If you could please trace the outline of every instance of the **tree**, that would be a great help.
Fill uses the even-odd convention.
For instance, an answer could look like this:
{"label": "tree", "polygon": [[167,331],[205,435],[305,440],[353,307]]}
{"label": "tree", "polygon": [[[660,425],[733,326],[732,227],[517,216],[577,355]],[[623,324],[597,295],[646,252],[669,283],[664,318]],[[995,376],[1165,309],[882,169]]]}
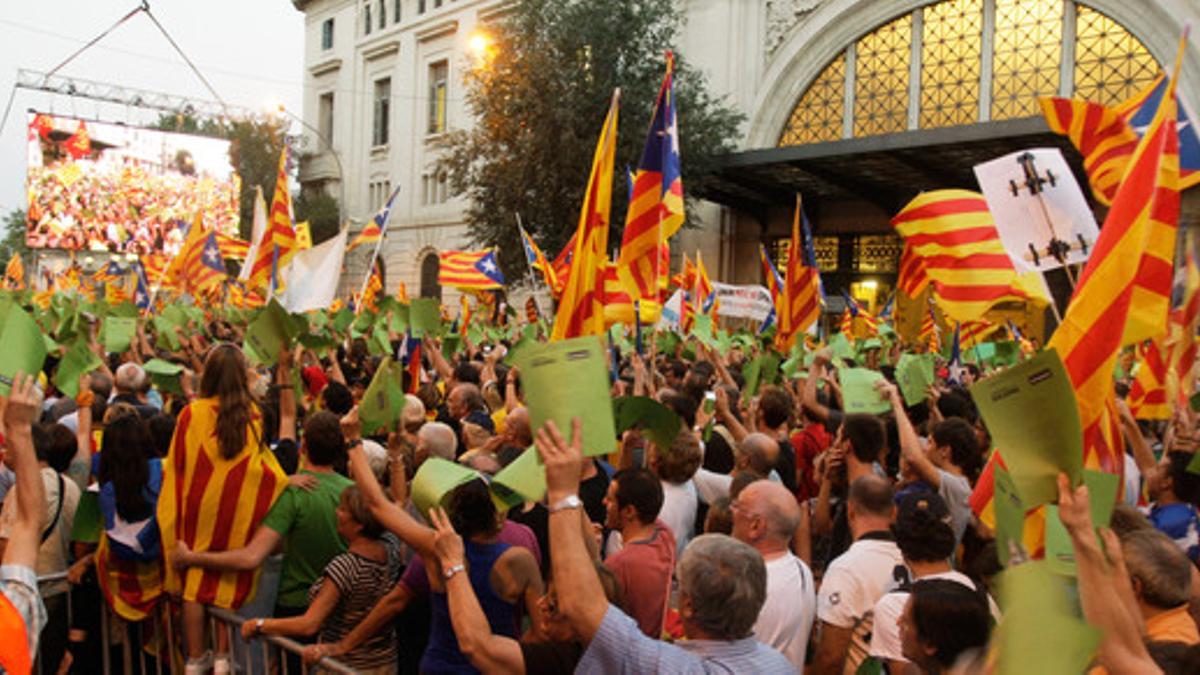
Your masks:
{"label": "tree", "polygon": [[[516,227],[516,213],[550,256],[554,256],[575,231],[598,134],[614,88],[621,87],[622,95],[610,247],[619,246],[628,196],[623,166],[635,167],[641,155],[650,118],[665,69],[665,51],[673,45],[683,20],[673,0],[519,0],[491,34],[492,46],[467,74],[467,103],[477,122],[473,130],[451,134],[444,144],[443,166],[449,170],[453,190],[470,196],[466,215],[470,236],[477,244],[500,247],[501,263],[510,278],[519,278],[527,271]],[[675,83],[685,195],[712,166],[716,157],[732,150],[743,115],[709,93],[702,75],[676,56]]]}
{"label": "tree", "polygon": [[[27,271],[31,269],[30,265],[32,261],[30,250],[26,244],[26,212],[21,209],[13,209],[3,216],[3,237],[0,241],[0,266],[6,265],[14,253],[20,255]],[[0,272],[0,277],[4,273]]]}
{"label": "tree", "polygon": [[[255,187],[261,186],[265,198],[269,204],[275,189],[280,151],[287,139],[288,122],[284,119],[270,116],[227,119],[198,119],[193,116],[163,114],[156,127],[163,130],[216,137],[230,141],[230,161],[241,180],[239,234],[244,239],[249,239],[252,231]],[[338,207],[336,198],[325,196],[303,195],[296,200],[294,212],[297,221],[309,219],[315,244],[337,233],[338,221]]]}

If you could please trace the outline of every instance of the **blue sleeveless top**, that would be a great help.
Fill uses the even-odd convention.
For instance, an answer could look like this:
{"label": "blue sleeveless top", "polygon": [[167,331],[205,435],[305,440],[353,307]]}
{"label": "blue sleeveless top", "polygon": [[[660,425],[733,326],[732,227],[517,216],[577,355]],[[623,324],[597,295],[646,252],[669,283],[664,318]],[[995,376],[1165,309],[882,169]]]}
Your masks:
{"label": "blue sleeveless top", "polygon": [[[480,544],[465,540],[465,551],[469,580],[482,609],[488,620],[492,633],[518,639],[517,606],[504,600],[493,591],[489,577],[495,562],[511,545],[504,543]],[[432,592],[431,596],[432,618],[429,643],[420,664],[420,672],[428,674],[479,673],[461,653],[451,621],[446,593]]]}

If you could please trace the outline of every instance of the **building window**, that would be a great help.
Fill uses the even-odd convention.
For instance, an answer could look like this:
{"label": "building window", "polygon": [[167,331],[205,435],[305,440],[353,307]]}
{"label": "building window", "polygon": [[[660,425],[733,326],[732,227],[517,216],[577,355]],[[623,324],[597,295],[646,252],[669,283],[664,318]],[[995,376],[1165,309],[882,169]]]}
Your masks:
{"label": "building window", "polygon": [[328,18],[323,21],[321,31],[321,46],[322,50],[327,50],[332,49],[334,37],[334,18]]}
{"label": "building window", "polygon": [[386,27],[387,20],[386,19],[386,0],[378,0],[378,26],[381,30]]}
{"label": "building window", "polygon": [[385,78],[375,81],[374,92],[372,146],[378,146],[387,145],[389,136],[390,102],[390,78]]}
{"label": "building window", "polygon": [[372,23],[371,8],[370,4],[366,4],[363,6],[364,28],[364,35],[370,35],[372,28]]}
{"label": "building window", "polygon": [[824,141],[836,140],[842,137],[845,91],[845,55],[841,54],[833,60],[809,87],[794,110],[786,126],[779,145],[788,146]]}
{"label": "building window", "polygon": [[432,134],[443,133],[446,129],[446,115],[448,72],[448,62],[443,60],[429,65],[429,108],[427,133]]}
{"label": "building window", "polygon": [[426,10],[426,0],[418,0],[418,6],[417,10],[418,14],[423,14]]}
{"label": "building window", "polygon": [[859,40],[856,47],[854,133],[859,136],[889,133],[905,130],[907,124],[908,92],[912,15],[902,16]]}
{"label": "building window", "polygon": [[919,126],[923,128],[943,127],[975,123],[978,118],[979,86],[981,63],[981,40],[983,19],[982,0],[954,0],[930,6],[924,11],[921,62],[921,96]]}
{"label": "building window", "polygon": [[327,92],[319,96],[318,104],[318,129],[323,137],[322,141],[332,149],[334,126],[334,92]]}
{"label": "building window", "polygon": [[1040,115],[1038,97],[1058,95],[1059,85],[1064,3],[1060,2],[1009,0],[997,0],[993,69],[992,108],[991,115],[994,120]]}
{"label": "building window", "polygon": [[428,252],[421,261],[420,284],[420,297],[441,299],[442,293],[438,278],[440,264],[440,260],[438,254],[434,252]]}
{"label": "building window", "polygon": [[[1064,95],[1112,106],[1129,99],[1147,87],[1162,69],[1141,41],[1113,19],[1084,4],[1050,0],[943,0],[928,4],[869,31],[839,51],[800,96],[779,136],[779,147],[897,132],[915,128],[935,128],[1040,115],[1039,97]],[[921,75],[919,82],[910,82],[910,70]]]}
{"label": "building window", "polygon": [[1074,81],[1076,97],[1110,106],[1114,106],[1130,98],[1149,85],[1159,74],[1159,65],[1143,44],[1104,14],[1088,7],[1078,6],[1076,21],[1076,43]]}
{"label": "building window", "polygon": [[899,258],[903,247],[902,239],[894,235],[860,235],[855,239],[854,256],[855,270],[859,272],[870,272],[893,273],[897,271]]}
{"label": "building window", "polygon": [[403,0],[394,0],[393,5],[393,23],[399,23],[401,19],[402,13],[402,6]]}

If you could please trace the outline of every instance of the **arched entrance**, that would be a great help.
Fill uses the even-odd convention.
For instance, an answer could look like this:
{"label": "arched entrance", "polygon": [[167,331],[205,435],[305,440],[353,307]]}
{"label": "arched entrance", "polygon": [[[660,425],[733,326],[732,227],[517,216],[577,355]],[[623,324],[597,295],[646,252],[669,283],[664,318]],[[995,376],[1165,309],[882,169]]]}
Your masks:
{"label": "arched entrance", "polygon": [[420,297],[427,298],[434,298],[440,300],[442,296],[442,290],[438,281],[438,277],[440,261],[437,252],[432,250],[428,250],[422,254],[420,261]]}

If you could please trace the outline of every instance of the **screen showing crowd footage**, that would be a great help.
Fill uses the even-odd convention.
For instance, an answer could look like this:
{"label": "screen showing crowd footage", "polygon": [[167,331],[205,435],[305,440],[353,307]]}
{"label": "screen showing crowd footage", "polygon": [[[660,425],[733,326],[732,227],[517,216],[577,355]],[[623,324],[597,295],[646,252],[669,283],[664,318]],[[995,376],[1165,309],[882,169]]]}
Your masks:
{"label": "screen showing crowd footage", "polygon": [[237,232],[239,181],[229,159],[229,141],[218,139],[30,112],[28,142],[28,205],[27,242],[30,247],[138,253],[177,253],[189,225],[199,213],[206,228],[232,234]]}

